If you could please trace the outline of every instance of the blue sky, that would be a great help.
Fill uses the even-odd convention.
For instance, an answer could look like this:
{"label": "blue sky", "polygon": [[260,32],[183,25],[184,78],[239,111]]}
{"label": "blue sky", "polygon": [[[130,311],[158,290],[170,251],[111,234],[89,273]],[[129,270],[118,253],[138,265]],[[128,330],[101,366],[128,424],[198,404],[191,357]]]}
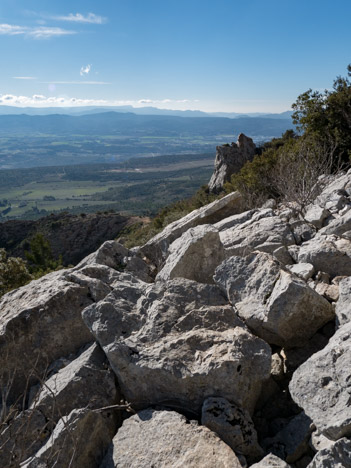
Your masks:
{"label": "blue sky", "polygon": [[288,110],[298,95],[309,88],[320,89],[331,88],[334,77],[346,74],[346,65],[351,62],[351,0],[133,0],[45,0],[0,0],[0,104],[40,106],[69,105],[116,105],[151,106],[173,109],[198,109],[206,111],[243,112],[280,112]]}

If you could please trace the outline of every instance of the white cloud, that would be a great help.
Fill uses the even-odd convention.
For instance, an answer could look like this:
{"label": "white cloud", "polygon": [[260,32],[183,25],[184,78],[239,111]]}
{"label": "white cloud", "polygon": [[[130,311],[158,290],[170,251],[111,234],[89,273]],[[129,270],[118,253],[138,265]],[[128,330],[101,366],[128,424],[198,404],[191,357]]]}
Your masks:
{"label": "white cloud", "polygon": [[13,79],[22,80],[33,80],[37,79],[35,77],[27,76],[15,76],[17,77],[13,77]]}
{"label": "white cloud", "polygon": [[0,24],[0,35],[8,35],[12,36],[17,35],[24,35],[36,39],[47,39],[52,37],[56,37],[75,34],[77,33],[75,31],[63,29],[58,27],[46,27],[42,26],[34,27],[27,27],[15,25],[4,24]]}
{"label": "white cloud", "polygon": [[4,24],[0,24],[0,34],[3,35],[15,35],[26,34],[28,28],[23,27],[15,25]]}
{"label": "white cloud", "polygon": [[166,102],[175,106],[179,103],[187,102],[192,103],[195,101],[187,100],[173,100],[169,99],[157,100],[144,99],[136,100],[116,100],[94,99],[87,99],[63,97],[49,97],[41,95],[25,96],[18,96],[10,94],[0,94],[0,105],[3,104],[21,107],[25,106],[42,107],[52,106],[63,107],[86,106],[123,106],[128,105],[136,107],[141,107],[145,104],[152,104],[157,105]]}
{"label": "white cloud", "polygon": [[156,100],[146,99],[142,99],[138,101],[137,100],[138,104],[158,104],[177,103],[182,103],[193,102],[191,101],[186,99],[178,100],[168,99]]}
{"label": "white cloud", "polygon": [[88,64],[88,65],[84,67],[83,65],[80,70],[80,75],[83,76],[89,74],[89,73],[91,69],[91,64]]}
{"label": "white cloud", "polygon": [[39,83],[46,84],[60,84],[79,85],[109,85],[113,84],[111,82],[97,81],[44,81]]}
{"label": "white cloud", "polygon": [[54,16],[50,18],[53,19],[61,21],[66,21],[80,23],[98,24],[102,24],[106,22],[107,20],[105,17],[99,16],[93,13],[89,13],[86,15],[84,15],[80,13],[76,13],[76,14],[71,13],[68,15],[58,16]]}

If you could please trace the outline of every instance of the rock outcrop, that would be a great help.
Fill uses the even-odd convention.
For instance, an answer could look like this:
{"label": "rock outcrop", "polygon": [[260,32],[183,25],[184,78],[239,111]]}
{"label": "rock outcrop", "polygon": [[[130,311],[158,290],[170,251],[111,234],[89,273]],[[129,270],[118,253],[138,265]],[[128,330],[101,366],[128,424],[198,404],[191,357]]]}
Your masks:
{"label": "rock outcrop", "polygon": [[247,161],[251,161],[255,155],[256,147],[252,139],[242,133],[239,134],[237,142],[230,145],[217,146],[216,150],[215,167],[214,173],[212,176],[208,185],[211,192],[217,193],[221,191],[225,182],[230,181],[231,175],[239,171]]}
{"label": "rock outcrop", "polygon": [[129,249],[115,241],[108,241],[73,268],[54,272],[3,296],[0,303],[0,465],[9,468],[39,468],[55,466],[59,468],[173,467],[249,467],[306,468],[350,466],[351,414],[350,410],[351,314],[351,239],[349,221],[351,206],[351,175],[351,171],[336,177],[327,177],[325,189],[308,209],[304,219],[286,205],[269,204],[261,208],[243,212],[241,194],[232,193],[174,222],[143,246]]}

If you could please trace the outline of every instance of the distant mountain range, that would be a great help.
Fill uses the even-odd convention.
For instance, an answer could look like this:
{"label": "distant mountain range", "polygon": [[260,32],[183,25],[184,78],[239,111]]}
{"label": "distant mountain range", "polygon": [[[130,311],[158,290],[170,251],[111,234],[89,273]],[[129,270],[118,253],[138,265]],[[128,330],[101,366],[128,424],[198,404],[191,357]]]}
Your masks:
{"label": "distant mountain range", "polygon": [[268,118],[264,116],[254,117],[238,117],[234,118],[222,117],[181,117],[174,115],[138,115],[134,113],[109,111],[101,113],[93,113],[85,115],[68,115],[62,114],[40,115],[29,115],[25,114],[15,115],[0,115],[0,135],[6,136],[15,135],[53,134],[60,135],[117,135],[133,137],[144,136],[183,137],[227,135],[242,133],[252,137],[258,136],[265,137],[279,136],[293,126],[290,120],[285,117],[281,118]]}
{"label": "distant mountain range", "polygon": [[208,113],[197,110],[187,110],[183,111],[166,109],[161,109],[153,107],[142,107],[138,108],[131,106],[118,106],[98,107],[94,106],[72,107],[48,107],[44,108],[26,107],[19,107],[0,105],[0,115],[18,115],[22,114],[31,115],[45,115],[60,114],[76,116],[109,112],[128,113],[133,113],[137,115],[156,115],[167,116],[190,117],[219,117],[235,119],[238,118],[254,117],[274,119],[291,119],[292,111],[288,111],[281,113],[242,113],[228,112],[230,113],[222,112]]}

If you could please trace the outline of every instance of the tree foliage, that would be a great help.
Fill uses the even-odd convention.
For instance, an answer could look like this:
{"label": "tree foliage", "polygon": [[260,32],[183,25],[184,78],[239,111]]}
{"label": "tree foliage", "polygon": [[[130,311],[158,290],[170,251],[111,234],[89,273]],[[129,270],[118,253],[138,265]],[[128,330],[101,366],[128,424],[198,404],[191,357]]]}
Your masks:
{"label": "tree foliage", "polygon": [[294,110],[292,118],[299,131],[319,139],[319,141],[333,149],[333,156],[335,159],[339,158],[345,162],[349,161],[351,146],[351,64],[347,66],[348,77],[337,77],[334,81],[332,90],[325,90],[324,92],[309,90],[299,96],[296,101],[292,106]]}
{"label": "tree foliage", "polygon": [[246,163],[239,173],[233,175],[230,182],[226,184],[225,188],[227,192],[238,190],[244,195],[248,207],[258,206],[269,198],[294,202],[299,212],[303,212],[306,205],[312,201],[322,187],[321,175],[336,172],[342,165],[347,166],[350,162],[351,150],[351,80],[351,65],[348,65],[348,78],[337,77],[333,85],[333,89],[322,92],[309,90],[299,96],[292,106],[294,110],[293,122],[297,127],[299,135],[294,134],[292,130],[285,132],[281,139],[275,139],[263,145],[258,154],[251,162]]}
{"label": "tree foliage", "polygon": [[8,292],[25,284],[32,279],[32,277],[27,268],[27,266],[24,260],[20,258],[12,257],[8,257],[5,249],[1,248],[0,251],[0,297],[4,294]]}
{"label": "tree foliage", "polygon": [[30,250],[25,250],[25,255],[29,266],[29,270],[35,277],[39,277],[51,271],[63,268],[62,263],[62,257],[57,260],[54,259],[49,241],[46,239],[42,233],[36,233],[30,241],[29,246]]}

